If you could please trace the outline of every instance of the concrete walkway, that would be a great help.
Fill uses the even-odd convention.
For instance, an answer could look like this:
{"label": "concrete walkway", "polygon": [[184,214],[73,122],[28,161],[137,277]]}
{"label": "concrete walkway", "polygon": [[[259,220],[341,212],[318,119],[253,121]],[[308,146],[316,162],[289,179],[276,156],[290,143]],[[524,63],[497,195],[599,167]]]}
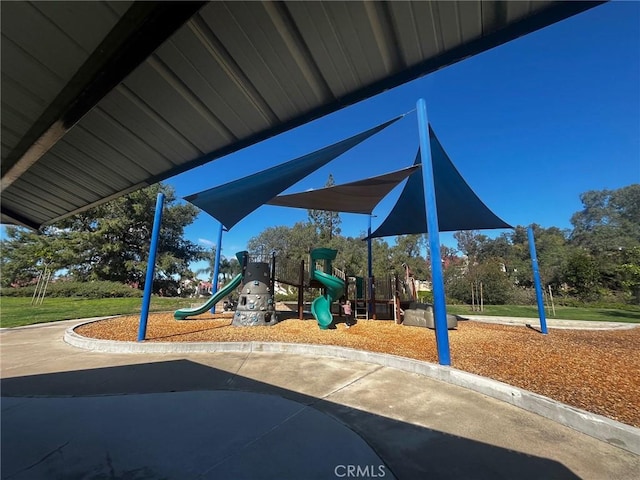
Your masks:
{"label": "concrete walkway", "polygon": [[[640,326],[640,324],[636,323],[615,322],[601,321],[567,320],[562,319],[546,318],[547,327],[555,329],[597,330],[617,330],[632,329]],[[507,325],[517,325],[528,326],[540,330],[540,319],[536,318],[497,316],[475,315],[469,315],[465,314],[456,316],[460,319],[489,323]]]}
{"label": "concrete walkway", "polygon": [[395,478],[399,479],[594,478],[635,479],[640,468],[640,456],[595,439],[540,416],[473,391],[410,372],[366,362],[316,356],[258,352],[118,354],[90,352],[63,343],[64,330],[75,322],[63,322],[0,331],[2,379],[2,479],[93,479],[97,478],[168,479],[268,479]]}

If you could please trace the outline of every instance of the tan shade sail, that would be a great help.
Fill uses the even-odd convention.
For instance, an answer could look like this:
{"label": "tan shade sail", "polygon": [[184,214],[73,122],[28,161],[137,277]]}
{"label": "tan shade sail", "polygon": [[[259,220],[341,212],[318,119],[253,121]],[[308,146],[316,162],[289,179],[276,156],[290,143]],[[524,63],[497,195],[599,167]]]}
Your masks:
{"label": "tan shade sail", "polygon": [[332,186],[310,191],[286,195],[280,195],[267,202],[268,205],[351,213],[364,214],[370,214],[379,202],[397,185],[420,168],[418,164],[403,169],[371,178],[344,184]]}

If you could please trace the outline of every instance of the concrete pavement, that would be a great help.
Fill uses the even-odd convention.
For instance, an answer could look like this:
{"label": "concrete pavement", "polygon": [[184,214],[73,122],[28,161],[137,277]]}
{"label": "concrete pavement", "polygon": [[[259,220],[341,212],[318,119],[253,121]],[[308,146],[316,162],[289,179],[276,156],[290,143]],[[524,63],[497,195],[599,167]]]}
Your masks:
{"label": "concrete pavement", "polygon": [[2,370],[2,479],[177,478],[283,479],[390,478],[406,479],[431,478],[606,478],[633,479],[640,470],[640,456],[561,425],[556,422],[479,393],[415,373],[363,361],[257,351],[205,353],[100,353],[75,348],[61,341],[66,328],[78,321],[0,331]]}
{"label": "concrete pavement", "polygon": [[[636,323],[599,321],[569,320],[550,318],[546,318],[547,327],[554,329],[585,330],[618,330],[633,329],[640,325]],[[458,319],[505,325],[517,325],[528,326],[540,330],[540,318],[517,317],[501,316],[471,315],[463,314],[465,315],[457,315]]]}

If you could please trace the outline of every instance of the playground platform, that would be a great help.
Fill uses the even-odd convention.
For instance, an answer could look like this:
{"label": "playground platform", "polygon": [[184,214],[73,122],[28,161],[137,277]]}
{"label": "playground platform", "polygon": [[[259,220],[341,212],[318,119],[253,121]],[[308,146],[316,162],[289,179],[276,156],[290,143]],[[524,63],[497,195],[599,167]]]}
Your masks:
{"label": "playground platform", "polygon": [[389,479],[439,478],[443,479],[546,478],[568,479],[635,478],[640,468],[640,455],[598,440],[536,414],[482,394],[412,372],[368,362],[314,355],[255,351],[206,353],[99,353],[72,347],[62,341],[65,331],[79,320],[1,330],[2,416],[2,478],[19,479],[90,478],[193,479],[197,478],[274,479],[384,478]]}

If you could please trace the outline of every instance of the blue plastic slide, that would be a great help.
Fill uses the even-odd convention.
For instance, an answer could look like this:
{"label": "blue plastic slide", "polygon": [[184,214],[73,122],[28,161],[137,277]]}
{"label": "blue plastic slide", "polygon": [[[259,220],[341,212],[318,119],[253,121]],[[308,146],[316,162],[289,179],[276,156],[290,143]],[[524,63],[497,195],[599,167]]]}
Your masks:
{"label": "blue plastic slide", "polygon": [[231,293],[242,282],[242,274],[239,274],[233,278],[230,282],[217,292],[204,304],[198,307],[181,309],[174,312],[174,318],[178,320],[183,320],[190,316],[199,315],[209,310],[220,301]]}
{"label": "blue plastic slide", "polygon": [[318,323],[320,329],[327,329],[332,322],[333,318],[331,311],[331,305],[333,301],[340,298],[344,292],[344,281],[339,278],[317,270],[314,273],[315,278],[323,284],[326,288],[326,293],[317,298],[312,302],[311,311]]}

